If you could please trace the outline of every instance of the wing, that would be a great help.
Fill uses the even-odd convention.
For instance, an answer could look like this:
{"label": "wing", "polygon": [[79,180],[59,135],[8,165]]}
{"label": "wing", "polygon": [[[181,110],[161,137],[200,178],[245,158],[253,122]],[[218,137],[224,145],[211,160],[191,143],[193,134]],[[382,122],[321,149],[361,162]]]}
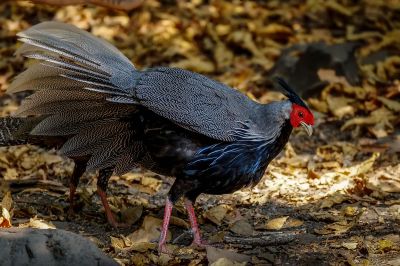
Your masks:
{"label": "wing", "polygon": [[215,139],[226,141],[231,141],[237,139],[233,132],[241,128],[242,123],[250,121],[255,116],[259,105],[241,93],[221,83],[208,78],[202,75],[181,69],[162,67],[145,70],[140,77],[135,87],[134,96],[139,103],[159,115],[164,117],[185,128],[202,134]]}

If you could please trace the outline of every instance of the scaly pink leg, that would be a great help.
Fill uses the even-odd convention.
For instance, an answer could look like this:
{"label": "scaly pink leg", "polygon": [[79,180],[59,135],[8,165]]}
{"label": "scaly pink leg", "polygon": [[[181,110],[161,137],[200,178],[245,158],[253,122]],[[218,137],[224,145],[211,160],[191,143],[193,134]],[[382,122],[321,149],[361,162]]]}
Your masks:
{"label": "scaly pink leg", "polygon": [[76,190],[76,186],[74,184],[70,183],[69,192],[70,190],[69,195],[69,200],[70,206],[69,204],[68,214],[69,216],[73,216],[74,212],[73,207],[74,209],[74,198]]}
{"label": "scaly pink leg", "polygon": [[115,218],[108,203],[107,198],[106,192],[104,191],[99,187],[97,187],[97,192],[102,202],[106,215],[108,223],[111,225],[115,228],[122,228],[129,227],[129,224],[119,223],[115,220]]}
{"label": "scaly pink leg", "polygon": [[203,247],[205,246],[201,238],[195,213],[192,202],[188,199],[185,198],[185,208],[187,209],[188,215],[192,230],[193,234],[193,240],[192,245]]}
{"label": "scaly pink leg", "polygon": [[161,233],[160,236],[160,238],[158,246],[158,252],[161,253],[170,253],[166,246],[166,241],[168,229],[172,211],[173,205],[173,204],[167,196],[164,213],[164,215]]}

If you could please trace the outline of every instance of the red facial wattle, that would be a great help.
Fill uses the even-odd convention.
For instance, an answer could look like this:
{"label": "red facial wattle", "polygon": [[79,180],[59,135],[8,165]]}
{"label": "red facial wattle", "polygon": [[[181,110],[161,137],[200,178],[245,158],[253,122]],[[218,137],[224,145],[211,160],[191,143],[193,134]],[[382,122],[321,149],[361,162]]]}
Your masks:
{"label": "red facial wattle", "polygon": [[313,115],[308,108],[296,104],[292,104],[292,109],[290,115],[290,121],[292,126],[296,128],[300,126],[304,126],[306,130],[309,135],[313,132],[311,126],[314,125],[314,117]]}

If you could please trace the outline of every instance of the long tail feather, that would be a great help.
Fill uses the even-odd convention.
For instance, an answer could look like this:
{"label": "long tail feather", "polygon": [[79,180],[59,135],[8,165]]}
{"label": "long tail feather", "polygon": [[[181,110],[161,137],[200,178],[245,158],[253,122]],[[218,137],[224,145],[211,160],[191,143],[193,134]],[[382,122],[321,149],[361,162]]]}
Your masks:
{"label": "long tail feather", "polygon": [[[138,109],[132,96],[132,90],[135,86],[138,74],[132,63],[112,45],[94,36],[71,25],[55,22],[44,22],[32,27],[18,35],[23,44],[16,53],[25,57],[40,61],[40,63],[34,64],[16,78],[7,91],[11,93],[33,90],[34,94],[26,98],[17,113],[18,116],[35,116],[43,118],[26,132],[33,138],[42,138],[59,137],[62,141],[61,154],[72,157],[91,155],[87,169],[100,169],[110,166],[117,166],[120,171],[132,168],[139,152],[135,148],[141,149],[140,141],[136,141],[137,145],[132,145],[135,141],[135,132],[128,121],[124,118]],[[130,105],[120,104],[129,102]]]}

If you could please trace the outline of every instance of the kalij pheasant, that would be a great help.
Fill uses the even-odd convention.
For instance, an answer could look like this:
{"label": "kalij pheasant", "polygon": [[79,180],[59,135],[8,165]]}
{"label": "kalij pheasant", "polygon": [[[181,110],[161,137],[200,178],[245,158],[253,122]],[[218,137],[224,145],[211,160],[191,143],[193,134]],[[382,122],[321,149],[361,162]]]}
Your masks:
{"label": "kalij pheasant", "polygon": [[166,236],[173,204],[183,196],[194,235],[194,244],[202,244],[192,204],[201,193],[216,194],[230,193],[244,187],[258,183],[271,160],[282,150],[294,128],[301,126],[311,135],[314,118],[309,108],[283,80],[278,80],[282,92],[287,96],[288,100],[266,104],[257,103],[230,87],[199,74],[177,68],[159,67],[139,70],[112,45],[71,25],[54,22],[44,22],[18,34],[23,44],[16,53],[40,61],[18,76],[9,89],[11,93],[28,90],[35,91],[23,103],[17,113],[18,117],[45,117],[28,133],[38,138],[61,137],[67,138],[60,149],[61,153],[69,157],[88,157],[86,170],[104,169],[111,166],[117,176],[128,171],[138,165],[160,174],[177,177],[166,199],[163,225],[159,245],[160,252],[166,251]]}

